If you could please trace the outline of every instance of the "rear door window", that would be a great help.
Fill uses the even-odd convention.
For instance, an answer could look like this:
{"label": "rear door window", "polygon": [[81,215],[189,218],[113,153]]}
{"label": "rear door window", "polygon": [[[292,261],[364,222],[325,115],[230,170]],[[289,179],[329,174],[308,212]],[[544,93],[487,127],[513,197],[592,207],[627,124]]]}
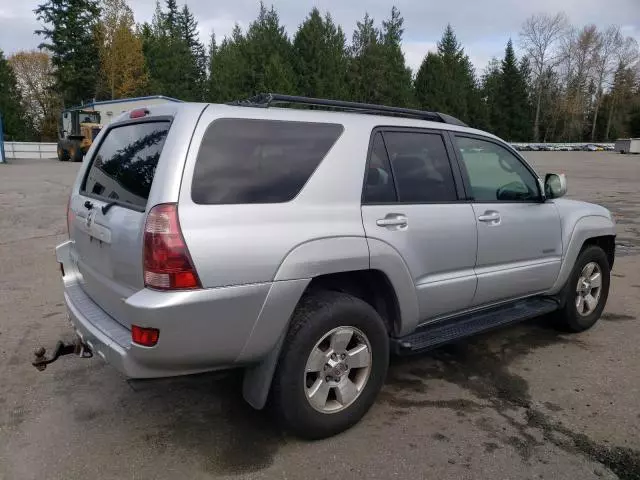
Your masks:
{"label": "rear door window", "polygon": [[400,203],[423,203],[452,202],[457,200],[457,194],[453,174],[444,141],[441,134],[421,132],[408,132],[391,131],[383,133],[385,145],[390,159],[397,188]]}
{"label": "rear door window", "polygon": [[382,133],[377,132],[374,136],[367,169],[364,188],[363,199],[364,204],[388,203],[397,201],[397,197],[393,179],[392,172],[383,138]]}
{"label": "rear door window", "polygon": [[170,125],[169,121],[137,123],[120,126],[109,130],[95,154],[79,193],[91,196],[103,197],[106,201],[116,201],[120,204],[130,205],[141,208],[145,208],[157,165]]}
{"label": "rear door window", "polygon": [[342,133],[344,126],[337,124],[313,123],[284,121],[224,118],[212,122],[205,132],[195,165],[192,183],[192,200],[198,204],[232,204],[277,203],[290,201],[296,196]]}

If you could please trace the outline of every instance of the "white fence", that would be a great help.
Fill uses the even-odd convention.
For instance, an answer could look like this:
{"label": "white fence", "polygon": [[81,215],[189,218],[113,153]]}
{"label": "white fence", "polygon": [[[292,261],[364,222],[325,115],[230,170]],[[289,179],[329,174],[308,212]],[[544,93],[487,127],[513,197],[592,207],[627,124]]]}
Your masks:
{"label": "white fence", "polygon": [[57,158],[56,143],[24,142],[9,142],[5,141],[4,144],[5,155],[7,159],[18,159],[23,158],[36,159]]}

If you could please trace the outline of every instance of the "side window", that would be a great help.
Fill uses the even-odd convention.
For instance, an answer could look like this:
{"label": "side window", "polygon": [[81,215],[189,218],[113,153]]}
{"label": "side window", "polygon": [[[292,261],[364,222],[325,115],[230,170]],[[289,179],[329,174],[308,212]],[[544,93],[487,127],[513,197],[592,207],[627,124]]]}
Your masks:
{"label": "side window", "polygon": [[312,123],[269,120],[223,118],[214,121],[209,125],[204,135],[196,161],[192,183],[192,200],[198,204],[232,204],[277,203],[290,201],[296,196],[343,132],[343,126],[338,124]]}
{"label": "side window", "polygon": [[448,202],[458,200],[452,171],[443,138],[440,134],[415,132],[385,132],[384,137],[398,191],[399,201],[406,203],[439,202]]}
{"label": "side window", "polygon": [[480,202],[519,201],[530,202],[539,200],[540,196],[537,179],[533,175],[518,158],[505,148],[492,142],[482,140],[475,138],[456,136],[456,143],[461,155],[466,169],[474,200]]}
{"label": "side window", "polygon": [[384,203],[395,202],[397,198],[390,167],[389,160],[382,136],[383,135],[379,132],[374,135],[371,153],[366,174],[363,197],[363,203]]}

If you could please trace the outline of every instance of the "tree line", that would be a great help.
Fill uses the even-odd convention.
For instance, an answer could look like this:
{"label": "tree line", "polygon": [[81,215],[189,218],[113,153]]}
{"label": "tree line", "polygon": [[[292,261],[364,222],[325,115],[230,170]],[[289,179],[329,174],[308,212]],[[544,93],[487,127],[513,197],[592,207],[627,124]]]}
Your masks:
{"label": "tree line", "polygon": [[564,14],[532,16],[525,21],[517,39],[507,41],[502,59],[493,58],[482,72],[477,72],[451,26],[447,25],[435,51],[427,53],[415,74],[407,65],[401,48],[405,21],[396,6],[379,25],[368,13],[357,23],[350,39],[330,15],[313,8],[292,36],[287,33],[275,9],[261,4],[257,16],[244,31],[238,25],[220,42],[213,31],[206,46],[199,40],[197,20],[186,4],[180,7],[175,0],[158,3],[152,20],[138,25],[126,0],[45,0],[34,12],[43,27],[37,32],[43,40],[39,51],[19,52],[5,59],[0,50],[0,111],[4,114],[8,136],[21,139],[55,139],[59,110],[93,99],[101,100],[160,94],[188,101],[224,102],[246,98],[265,91],[409,107],[448,113],[475,127],[490,131],[509,141],[604,141],[625,136],[640,136],[640,67],[637,41],[624,36],[616,25],[601,31],[593,25],[573,27]]}

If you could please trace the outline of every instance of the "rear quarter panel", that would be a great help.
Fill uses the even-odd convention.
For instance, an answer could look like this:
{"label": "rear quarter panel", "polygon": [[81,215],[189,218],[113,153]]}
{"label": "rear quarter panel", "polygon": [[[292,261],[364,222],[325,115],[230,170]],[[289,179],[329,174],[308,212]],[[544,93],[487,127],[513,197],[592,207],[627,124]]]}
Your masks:
{"label": "rear quarter panel", "polygon": [[223,105],[212,105],[203,115],[194,133],[193,146],[188,153],[179,200],[179,214],[181,227],[204,288],[306,278],[328,272],[324,260],[331,264],[331,268],[354,269],[368,268],[368,253],[360,211],[360,198],[370,127],[345,124],[343,133],[297,196],[289,202],[266,204],[198,205],[191,199],[191,184],[200,143],[208,126],[218,118],[263,118],[277,120],[342,123],[337,119],[327,119],[301,111],[270,109],[228,107]]}

